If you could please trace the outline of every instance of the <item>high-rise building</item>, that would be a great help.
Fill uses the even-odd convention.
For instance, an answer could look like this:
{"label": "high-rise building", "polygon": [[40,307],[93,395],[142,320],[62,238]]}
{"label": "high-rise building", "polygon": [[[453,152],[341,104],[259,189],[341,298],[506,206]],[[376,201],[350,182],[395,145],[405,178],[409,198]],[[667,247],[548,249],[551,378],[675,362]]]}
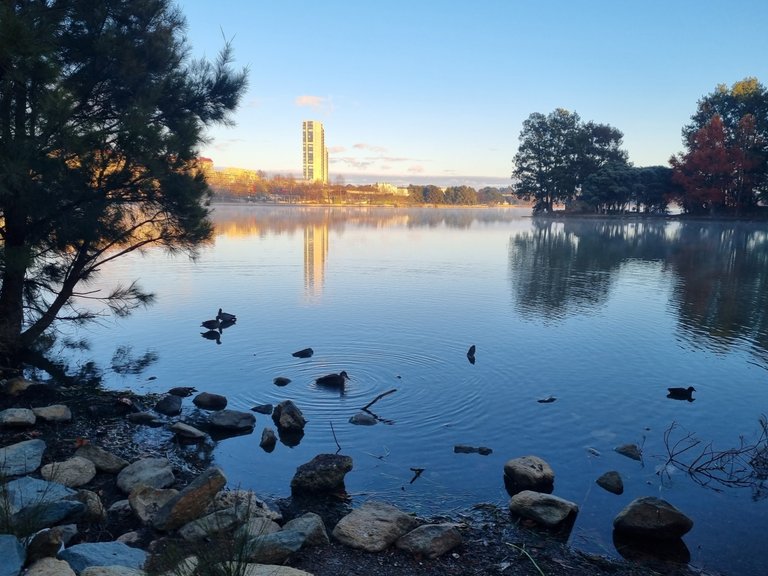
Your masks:
{"label": "high-rise building", "polygon": [[324,139],[324,129],[322,123],[318,121],[304,121],[302,126],[303,130],[302,146],[303,156],[303,176],[306,181],[314,181],[326,184],[329,182],[328,173],[328,153]]}

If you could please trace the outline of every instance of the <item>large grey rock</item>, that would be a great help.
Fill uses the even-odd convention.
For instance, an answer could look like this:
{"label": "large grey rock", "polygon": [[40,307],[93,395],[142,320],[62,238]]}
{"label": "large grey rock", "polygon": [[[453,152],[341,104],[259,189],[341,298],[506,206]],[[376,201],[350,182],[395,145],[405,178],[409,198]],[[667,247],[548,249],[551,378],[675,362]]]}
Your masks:
{"label": "large grey rock", "polygon": [[276,522],[282,522],[282,515],[279,509],[274,509],[266,502],[262,500],[251,491],[245,490],[222,490],[214,496],[213,501],[206,510],[208,512],[234,507],[240,509],[244,509],[249,517],[264,517]]}
{"label": "large grey rock", "polygon": [[27,477],[22,477],[8,483],[2,487],[1,500],[8,513],[12,524],[17,532],[26,535],[62,522],[76,520],[84,513],[85,507],[82,503],[63,499],[76,495],[74,491],[60,484]]}
{"label": "large grey rock", "polygon": [[422,525],[407,533],[396,541],[396,547],[408,551],[415,556],[433,559],[442,555],[454,548],[462,544],[462,537],[455,523],[444,523],[442,524],[434,524]]}
{"label": "large grey rock", "polygon": [[12,515],[29,506],[49,502],[53,502],[76,495],[75,491],[61,484],[25,476],[9,482],[0,489],[3,503],[8,505]]}
{"label": "large grey rock", "polygon": [[36,439],[19,442],[15,444],[0,448],[0,476],[13,476],[27,474],[36,470],[40,465],[46,446],[44,441]]}
{"label": "large grey rock", "polygon": [[211,426],[223,430],[240,432],[252,430],[255,426],[256,418],[251,412],[245,412],[225,409],[212,413],[208,421]]}
{"label": "large grey rock", "polygon": [[261,516],[249,516],[243,525],[237,529],[237,536],[249,539],[258,536],[269,534],[280,531],[282,529],[279,524],[268,518]]}
{"label": "large grey rock", "polygon": [[258,536],[248,541],[248,554],[247,559],[250,561],[265,564],[271,564],[282,563],[294,553],[301,549],[305,541],[305,535],[295,531],[283,531]]}
{"label": "large grey rock", "polygon": [[29,535],[41,529],[46,528],[62,523],[76,522],[83,514],[86,508],[82,502],[67,500],[60,500],[53,502],[46,502],[25,507],[14,515],[11,520],[17,532],[24,535]]}
{"label": "large grey rock", "polygon": [[191,521],[200,517],[212,502],[215,496],[226,484],[226,479],[221,469],[213,466],[205,471],[158,510],[153,519],[152,523],[155,528],[166,531],[175,529]]}
{"label": "large grey rock", "polygon": [[547,527],[554,528],[571,519],[578,513],[578,506],[574,503],[553,495],[526,490],[513,495],[509,503],[509,509],[513,513]]}
{"label": "large grey rock", "polygon": [[76,572],[80,573],[90,566],[123,566],[131,568],[142,568],[147,559],[147,553],[142,550],[130,547],[120,542],[114,542],[91,543],[78,544],[68,548],[59,553],[59,559],[67,561]]}
{"label": "large grey rock", "polygon": [[547,462],[536,456],[531,455],[508,460],[504,466],[504,479],[506,488],[510,495],[513,495],[524,490],[531,490],[546,493],[551,493],[554,486],[554,472]]}
{"label": "large grey rock", "polygon": [[42,477],[47,480],[58,482],[69,487],[79,487],[84,485],[91,481],[96,475],[96,468],[94,464],[91,460],[77,456],[71,458],[62,462],[56,462],[48,464],[42,467],[40,471]]}
{"label": "large grey rock", "polygon": [[274,409],[272,416],[273,421],[280,430],[286,432],[297,432],[302,431],[306,424],[306,420],[301,411],[291,400],[286,400],[279,403]]}
{"label": "large grey rock", "polygon": [[0,427],[25,427],[34,425],[36,421],[35,415],[30,409],[22,408],[8,408],[8,409],[0,411]]}
{"label": "large grey rock", "polygon": [[[192,542],[203,540],[214,534],[229,530],[245,521],[246,513],[245,509],[241,509],[233,507],[213,512],[190,522],[182,526],[178,531],[180,536],[186,540]],[[262,518],[257,519],[264,522],[270,522],[269,520]]]}
{"label": "large grey rock", "polygon": [[3,559],[0,563],[0,576],[17,576],[21,571],[25,561],[25,551],[23,546],[16,536],[5,534],[0,534],[0,559]]}
{"label": "large grey rock", "polygon": [[129,493],[136,487],[142,484],[156,488],[164,488],[173,484],[175,480],[170,462],[164,458],[145,458],[132,463],[119,472],[117,479],[117,485],[124,493]]}
{"label": "large grey rock", "polygon": [[174,497],[178,495],[179,491],[174,489],[167,489],[155,488],[144,485],[138,485],[130,494],[128,500],[132,510],[137,517],[144,523],[149,523],[153,518],[157,511]]}
{"label": "large grey rock", "polygon": [[72,414],[70,408],[65,405],[49,405],[51,406],[33,408],[32,410],[36,417],[44,421],[53,422],[69,422],[72,418]]}
{"label": "large grey rock", "polygon": [[614,530],[622,534],[663,540],[672,539],[678,539],[691,530],[693,526],[693,521],[666,501],[655,497],[640,497],[631,502],[613,519]]}
{"label": "large grey rock", "polygon": [[294,495],[308,494],[313,495],[328,493],[336,493],[345,490],[344,477],[353,467],[352,457],[335,454],[321,454],[316,456],[309,462],[299,466],[291,482],[291,490]]}
{"label": "large grey rock", "polygon": [[332,535],[341,543],[351,547],[371,552],[379,552],[387,548],[404,535],[415,528],[418,523],[417,519],[388,504],[372,501],[364,504],[340,520],[333,530]]}
{"label": "large grey rock", "polygon": [[35,562],[29,567],[25,573],[25,576],[76,576],[75,573],[66,561],[60,560],[53,557],[46,557]]}
{"label": "large grey rock", "polygon": [[327,544],[330,542],[324,523],[321,517],[315,513],[309,512],[291,520],[284,525],[283,530],[287,531],[292,530],[302,533],[305,537],[307,546],[319,546]]}
{"label": "large grey rock", "polygon": [[92,444],[87,444],[82,446],[75,452],[75,456],[82,457],[91,460],[99,471],[114,474],[118,473],[130,463],[128,461],[107,451],[100,447]]}
{"label": "large grey rock", "polygon": [[217,394],[205,392],[201,392],[193,399],[193,403],[199,408],[210,410],[220,410],[226,408],[227,404],[227,399],[225,396]]}

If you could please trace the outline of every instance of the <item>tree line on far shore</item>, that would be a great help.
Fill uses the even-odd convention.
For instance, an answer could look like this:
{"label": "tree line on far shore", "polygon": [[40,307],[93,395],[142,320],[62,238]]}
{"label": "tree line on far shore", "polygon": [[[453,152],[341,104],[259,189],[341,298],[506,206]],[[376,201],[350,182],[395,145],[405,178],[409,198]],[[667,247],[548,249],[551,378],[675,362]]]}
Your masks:
{"label": "tree line on far shore", "polygon": [[629,212],[666,215],[671,204],[677,205],[684,213],[719,215],[753,215],[768,204],[768,90],[754,78],[746,78],[728,87],[722,84],[698,102],[696,113],[682,130],[684,151],[671,157],[668,166],[635,167],[629,160],[627,151],[622,148],[623,132],[609,125],[582,120],[576,112],[558,109],[548,114],[533,113],[523,122],[510,185],[502,188],[486,187],[477,190],[469,186],[409,185],[406,190],[379,184],[355,185],[342,183],[328,184],[302,181],[291,176],[276,175],[269,178],[263,171],[252,172],[249,178],[237,178],[219,171],[209,172],[208,180],[219,200],[327,203],[362,203],[400,205],[492,205],[523,203],[532,205],[534,213],[547,213],[562,209],[576,213],[619,214]]}
{"label": "tree line on far shore", "polygon": [[627,152],[621,148],[623,133],[610,125],[582,121],[577,113],[559,109],[549,114],[532,113],[523,124],[518,151],[514,158],[514,188],[516,196],[533,202],[534,212],[547,213],[562,205],[574,212],[620,213],[630,210],[651,213],[665,213],[671,203],[676,203],[687,214],[752,215],[768,205],[768,90],[754,78],[746,78],[728,87],[722,84],[698,102],[696,113],[682,130],[684,151],[671,157],[669,166],[635,167],[629,162]]}

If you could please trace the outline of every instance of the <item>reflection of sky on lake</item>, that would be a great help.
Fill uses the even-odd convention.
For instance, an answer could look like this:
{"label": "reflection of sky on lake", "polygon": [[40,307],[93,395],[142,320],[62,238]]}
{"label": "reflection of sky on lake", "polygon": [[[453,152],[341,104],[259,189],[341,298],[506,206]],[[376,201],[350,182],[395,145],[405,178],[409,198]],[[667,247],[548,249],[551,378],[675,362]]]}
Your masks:
{"label": "reflection of sky on lake", "polygon": [[[216,243],[203,249],[196,262],[155,253],[117,261],[104,278],[110,281],[135,279],[158,296],[158,304],[118,323],[110,321],[79,332],[94,341],[90,357],[107,367],[117,345],[131,345],[137,355],[153,349],[160,359],[142,376],[107,374],[107,385],[146,392],[184,385],[227,395],[232,408],[246,410],[257,404],[293,399],[310,421],[304,439],[293,449],[281,444],[269,455],[258,448],[260,432],[272,420],[258,414],[255,434],[219,441],[213,454],[232,484],[279,496],[286,495],[295,468],[320,452],[336,452],[333,430],[343,450],[356,461],[346,483],[356,499],[384,498],[413,511],[427,513],[488,501],[507,504],[501,476],[506,459],[534,453],[549,461],[556,473],[555,493],[581,505],[571,542],[597,552],[613,551],[610,528],[614,515],[635,496],[660,495],[694,518],[695,528],[685,539],[696,564],[757,575],[744,561],[764,557],[759,536],[767,527],[766,499],[753,502],[750,488],[714,493],[680,473],[662,486],[654,468],[664,462],[663,432],[673,422],[722,449],[738,444],[739,435],[754,435],[766,406],[768,323],[768,251],[761,226],[597,220],[540,221],[515,210],[357,209],[216,207]],[[200,321],[214,316],[219,307],[238,314],[238,323],[221,334],[221,346],[200,337]],[[377,395],[394,388],[398,390],[375,404],[377,414],[395,423],[367,428],[351,426],[347,419]],[[353,377],[343,397],[316,388],[315,377],[342,369]],[[626,493],[618,498],[597,488],[593,480],[611,468],[623,475]],[[645,465],[618,456],[612,448],[627,441],[644,445]],[[695,385],[694,403],[667,400],[666,387]],[[455,443],[492,447],[491,456],[453,454]],[[291,352],[310,346],[317,352],[310,360],[293,359]],[[279,389],[271,383],[275,376],[291,377],[292,383]],[[477,364],[467,363],[466,349],[477,345]],[[728,525],[735,543],[723,543],[721,526]],[[410,485],[413,466],[426,468],[419,480]],[[549,405],[535,401],[551,394],[558,399]]]}

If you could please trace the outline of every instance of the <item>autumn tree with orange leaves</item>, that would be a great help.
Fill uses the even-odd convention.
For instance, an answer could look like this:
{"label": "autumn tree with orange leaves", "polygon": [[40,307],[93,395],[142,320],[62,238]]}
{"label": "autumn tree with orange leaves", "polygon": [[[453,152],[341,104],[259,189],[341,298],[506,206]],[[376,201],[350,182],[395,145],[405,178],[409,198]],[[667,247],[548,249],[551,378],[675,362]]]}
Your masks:
{"label": "autumn tree with orange leaves", "polygon": [[768,90],[754,78],[748,78],[734,84],[730,89],[723,85],[699,101],[696,114],[692,118],[692,122],[683,129],[686,152],[673,156],[670,160],[673,170],[673,181],[681,187],[679,202],[687,213],[730,213],[741,214],[753,211],[759,203],[768,201]]}

